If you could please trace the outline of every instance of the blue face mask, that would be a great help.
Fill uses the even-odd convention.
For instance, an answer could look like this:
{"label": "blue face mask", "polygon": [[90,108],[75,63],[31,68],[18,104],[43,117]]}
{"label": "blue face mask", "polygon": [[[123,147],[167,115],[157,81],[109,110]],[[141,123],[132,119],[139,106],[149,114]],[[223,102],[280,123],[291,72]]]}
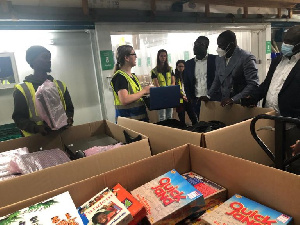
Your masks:
{"label": "blue face mask", "polygon": [[292,51],[294,47],[294,45],[293,45],[282,43],[281,50],[282,54],[285,56],[289,56],[293,55],[293,52]]}

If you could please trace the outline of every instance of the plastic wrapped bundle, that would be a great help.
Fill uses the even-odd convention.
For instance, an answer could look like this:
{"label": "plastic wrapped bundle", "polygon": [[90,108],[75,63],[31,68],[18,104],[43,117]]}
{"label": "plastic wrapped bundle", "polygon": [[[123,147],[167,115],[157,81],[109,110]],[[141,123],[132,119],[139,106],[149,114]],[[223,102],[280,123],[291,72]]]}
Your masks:
{"label": "plastic wrapped bundle", "polygon": [[123,144],[122,143],[118,143],[114,145],[100,146],[95,146],[84,151],[84,152],[86,156],[90,156],[96,154],[106,151],[119,147]]}
{"label": "plastic wrapped bundle", "polygon": [[6,176],[0,177],[0,181],[8,180],[19,176],[21,175],[8,175]]}
{"label": "plastic wrapped bundle", "polygon": [[17,173],[17,172],[11,170],[10,168],[10,164],[11,160],[12,160],[16,157],[18,157],[22,155],[27,154],[29,153],[28,148],[24,147],[25,148],[21,148],[0,153],[0,181],[2,177],[10,176],[11,175]]}
{"label": "plastic wrapped bundle", "polygon": [[12,170],[16,171],[22,174],[26,174],[41,170],[50,167],[65,163],[70,161],[69,157],[63,151],[59,149],[54,149],[50,150],[45,150],[32,153],[24,155],[17,157],[10,163]]}
{"label": "plastic wrapped bundle", "polygon": [[36,104],[37,112],[40,118],[45,121],[52,130],[57,130],[67,125],[67,119],[68,119],[63,106],[59,93],[55,84],[49,80],[46,80],[38,89],[36,93]]}

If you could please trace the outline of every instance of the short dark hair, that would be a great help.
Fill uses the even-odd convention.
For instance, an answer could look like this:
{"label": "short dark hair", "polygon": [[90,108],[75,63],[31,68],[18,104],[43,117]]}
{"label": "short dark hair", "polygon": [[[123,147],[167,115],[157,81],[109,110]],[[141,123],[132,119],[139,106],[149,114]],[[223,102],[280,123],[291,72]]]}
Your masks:
{"label": "short dark hair", "polygon": [[185,60],[178,60],[176,63],[176,67],[180,64],[178,63],[182,63],[185,64]]}
{"label": "short dark hair", "polygon": [[202,41],[206,42],[207,46],[209,46],[209,39],[205,36],[199,36],[196,40],[195,42],[199,42]]}
{"label": "short dark hair", "polygon": [[217,37],[220,38],[221,38],[225,40],[229,43],[234,42],[232,43],[236,43],[237,39],[236,40],[236,36],[234,32],[230,30],[227,30],[223,32]]}

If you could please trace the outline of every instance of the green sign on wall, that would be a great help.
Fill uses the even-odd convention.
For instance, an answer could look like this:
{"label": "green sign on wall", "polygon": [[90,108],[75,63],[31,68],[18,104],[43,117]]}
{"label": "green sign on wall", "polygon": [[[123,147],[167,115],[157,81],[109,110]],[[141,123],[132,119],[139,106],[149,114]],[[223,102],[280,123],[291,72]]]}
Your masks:
{"label": "green sign on wall", "polygon": [[270,54],[271,52],[271,41],[266,41],[266,54]]}
{"label": "green sign on wall", "polygon": [[100,51],[100,55],[101,61],[102,70],[110,70],[114,68],[113,52],[110,50],[103,50],[105,51]]}
{"label": "green sign on wall", "polygon": [[186,62],[189,58],[189,51],[184,51],[184,59]]}
{"label": "green sign on wall", "polygon": [[147,57],[147,66],[151,66],[151,58],[149,57]]}
{"label": "green sign on wall", "polygon": [[138,67],[141,67],[141,58],[138,58]]}
{"label": "green sign on wall", "polygon": [[168,62],[171,63],[171,54],[169,52],[168,57]]}

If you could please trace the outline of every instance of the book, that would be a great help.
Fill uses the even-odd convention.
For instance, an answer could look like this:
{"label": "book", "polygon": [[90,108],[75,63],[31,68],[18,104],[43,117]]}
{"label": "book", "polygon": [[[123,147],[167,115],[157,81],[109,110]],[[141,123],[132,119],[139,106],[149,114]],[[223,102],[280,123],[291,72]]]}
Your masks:
{"label": "book", "polygon": [[54,197],[38,203],[28,207],[15,212],[7,216],[0,218],[0,225],[24,225],[28,224],[49,225],[49,224],[56,225],[64,224],[67,225],[81,225],[83,224],[79,216],[70,194],[67,191],[61,194]]}
{"label": "book", "polygon": [[129,224],[130,225],[135,225],[143,219],[147,214],[145,207],[136,199],[123,187],[119,184],[118,184],[114,187],[113,188],[113,192],[116,196],[120,202],[122,202],[132,215],[133,219]]}
{"label": "book", "polygon": [[78,211],[82,220],[85,225],[116,225],[114,224],[123,225],[128,224],[132,219],[130,212],[126,208],[117,198],[113,192],[107,188],[106,188],[93,197],[78,208]]}
{"label": "book", "polygon": [[200,218],[201,219],[199,224],[209,225],[212,224],[232,225],[247,224],[251,224],[256,225],[260,224],[277,225],[286,225],[292,223],[292,217],[286,215],[249,199],[240,195],[236,194],[215,209],[202,215]]}
{"label": "book", "polygon": [[193,172],[189,172],[182,175],[182,176],[198,190],[202,193],[205,201],[205,207],[202,208],[202,210],[206,210],[222,203],[226,200],[227,196],[227,189],[213,182],[208,179],[201,176]]}
{"label": "book", "polygon": [[166,225],[168,224],[173,225],[190,215],[195,211],[204,206],[204,200],[203,195],[188,182],[175,170],[172,170],[135,189],[131,192],[134,197],[144,205],[147,211],[147,218],[151,224],[162,224]]}

